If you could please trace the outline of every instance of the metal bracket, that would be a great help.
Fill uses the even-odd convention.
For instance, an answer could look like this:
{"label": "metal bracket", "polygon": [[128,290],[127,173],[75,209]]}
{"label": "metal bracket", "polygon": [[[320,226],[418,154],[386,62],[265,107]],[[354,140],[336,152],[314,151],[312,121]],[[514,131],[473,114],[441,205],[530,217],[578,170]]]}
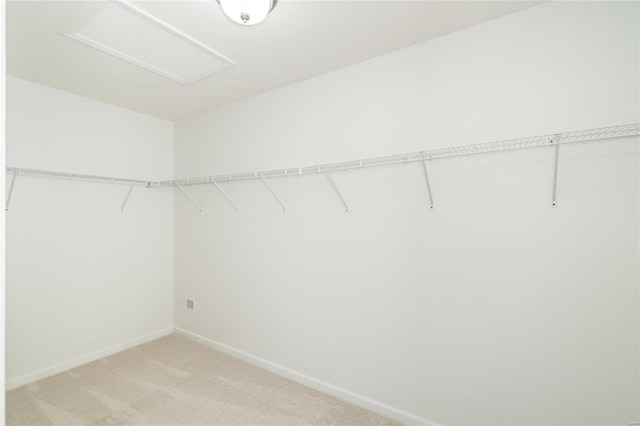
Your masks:
{"label": "metal bracket", "polygon": [[9,205],[11,198],[13,190],[16,177],[18,173],[16,172],[15,171],[12,175],[12,177],[9,190],[8,192],[6,201],[5,206],[5,210],[8,211],[9,209]]}
{"label": "metal bracket", "polygon": [[[215,180],[211,179],[210,181],[215,185],[218,190],[226,199],[229,202],[236,212],[238,211],[237,207],[226,193]],[[209,180],[209,178],[206,179]]]}
{"label": "metal bracket", "polygon": [[338,196],[344,207],[347,214],[349,210],[347,205],[344,199],[335,183],[332,178],[329,172],[325,172],[325,175],[327,179],[331,185]]}
{"label": "metal bracket", "polygon": [[260,172],[260,177],[271,193],[275,198],[282,208],[284,212],[286,212],[286,208],[285,206],[280,199],[273,189],[264,176]]}
{"label": "metal bracket", "polygon": [[202,208],[178,183],[174,181],[175,186],[198,208],[198,209],[201,213],[202,212]]}
{"label": "metal bracket", "polygon": [[133,188],[135,184],[136,183],[132,183],[130,186],[124,201],[121,206],[121,210],[122,214],[124,212],[124,208],[128,200]]}
{"label": "metal bracket", "polygon": [[430,209],[434,209],[434,205],[430,183],[427,170],[426,161],[427,160],[422,160],[422,164],[428,193],[430,205]]}
{"label": "metal bracket", "polygon": [[554,145],[554,170],[552,188],[552,207],[555,208],[557,207],[557,184],[558,172],[559,154],[559,150],[560,146],[558,143],[559,135],[555,135],[554,137],[549,140],[549,144]]}

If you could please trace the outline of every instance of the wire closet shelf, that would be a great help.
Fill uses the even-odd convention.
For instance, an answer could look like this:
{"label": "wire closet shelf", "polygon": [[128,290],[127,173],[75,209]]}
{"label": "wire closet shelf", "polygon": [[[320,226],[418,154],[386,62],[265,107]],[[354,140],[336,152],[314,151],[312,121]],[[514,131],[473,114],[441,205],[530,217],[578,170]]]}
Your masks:
{"label": "wire closet shelf", "polygon": [[186,185],[193,185],[231,181],[269,178],[338,171],[430,160],[495,152],[556,145],[579,142],[618,138],[619,137],[640,135],[640,123],[574,131],[499,141],[459,146],[363,159],[295,168],[238,173],[163,181],[159,182],[159,186]]}
{"label": "wire closet shelf", "polygon": [[26,168],[8,167],[7,172],[11,174],[84,181],[151,187],[180,186],[232,181],[271,178],[330,172],[429,160],[529,148],[558,145],[563,144],[616,138],[620,137],[640,135],[640,123],[566,132],[499,141],[443,148],[340,162],[294,168],[263,171],[247,172],[190,178],[156,181],[84,174],[78,173],[54,171]]}
{"label": "wire closet shelf", "polygon": [[65,172],[25,168],[7,167],[7,172],[16,175],[20,175],[33,176],[47,178],[93,182],[116,184],[141,186],[150,187],[159,187],[161,183],[152,181],[145,180],[103,176],[69,172]]}

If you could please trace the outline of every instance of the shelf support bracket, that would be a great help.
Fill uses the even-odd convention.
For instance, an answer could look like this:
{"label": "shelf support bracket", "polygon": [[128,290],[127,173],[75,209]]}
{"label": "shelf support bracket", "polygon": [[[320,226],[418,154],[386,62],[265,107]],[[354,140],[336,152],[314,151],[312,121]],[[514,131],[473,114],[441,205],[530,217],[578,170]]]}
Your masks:
{"label": "shelf support bracket", "polygon": [[327,179],[338,196],[344,207],[347,214],[349,210],[347,205],[344,199],[337,186],[333,180],[329,172],[325,172],[325,175]]}
{"label": "shelf support bracket", "polygon": [[282,208],[284,212],[286,212],[286,208],[285,206],[266,179],[261,173],[260,177],[271,193],[280,205]]}
{"label": "shelf support bracket", "polygon": [[178,183],[174,181],[175,186],[198,208],[198,209],[201,213],[202,212],[202,208]]}
{"label": "shelf support bracket", "polygon": [[8,211],[11,198],[17,174],[19,173],[15,172],[12,175],[11,181],[5,205],[5,210]]}
{"label": "shelf support bracket", "polygon": [[[211,179],[211,181],[215,186],[218,190],[225,198],[231,205],[237,213],[238,210],[235,204],[221,187],[215,180]],[[206,179],[209,180],[209,178]]]}
{"label": "shelf support bracket", "polygon": [[555,208],[557,207],[557,184],[558,172],[559,154],[559,150],[560,146],[558,143],[559,135],[555,135],[554,137],[550,139],[549,143],[554,146],[554,169],[552,187],[552,207]]}
{"label": "shelf support bracket", "polygon": [[428,175],[426,163],[426,160],[422,160],[422,164],[426,183],[429,199],[430,205],[430,209],[434,209],[434,205],[433,198]]}
{"label": "shelf support bracket", "polygon": [[135,184],[133,181],[130,186],[124,201],[121,206],[121,213],[123,213],[128,200],[133,188]]}

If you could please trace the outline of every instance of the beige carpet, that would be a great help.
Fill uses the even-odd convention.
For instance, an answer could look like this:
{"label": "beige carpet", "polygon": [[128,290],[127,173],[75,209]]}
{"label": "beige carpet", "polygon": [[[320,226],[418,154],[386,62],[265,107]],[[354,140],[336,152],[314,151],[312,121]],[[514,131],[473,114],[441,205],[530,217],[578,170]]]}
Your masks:
{"label": "beige carpet", "polygon": [[174,334],[11,391],[7,393],[7,425],[260,425],[396,425],[393,421],[290,381],[180,336]]}

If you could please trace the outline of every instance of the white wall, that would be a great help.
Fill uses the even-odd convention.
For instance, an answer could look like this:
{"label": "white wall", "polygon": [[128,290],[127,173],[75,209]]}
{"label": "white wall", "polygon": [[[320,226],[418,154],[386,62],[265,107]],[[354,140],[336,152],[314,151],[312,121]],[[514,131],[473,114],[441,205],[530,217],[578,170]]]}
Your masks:
{"label": "white wall", "polygon": [[[351,208],[347,215],[322,175],[271,181],[289,209],[284,214],[260,181],[223,184],[240,209],[236,214],[212,187],[189,188],[206,210],[201,214],[179,193],[175,199],[175,320],[178,327],[421,417],[448,424],[538,424],[553,425],[622,424],[639,419],[639,223],[638,138],[561,147],[557,210],[551,208],[552,149],[543,149],[434,161],[430,173],[437,209],[430,211],[419,164],[337,173],[334,177]],[[638,3],[553,2],[536,7],[234,104],[176,124],[175,170],[178,177],[301,166],[432,148],[636,122],[640,121]],[[186,311],[181,303],[188,297],[196,299],[196,312]]]}
{"label": "white wall", "polygon": [[[17,176],[7,218],[7,378],[9,387],[22,384],[78,362],[90,360],[92,355],[160,331],[172,328],[173,244],[173,196],[172,191],[135,187],[123,214],[120,207],[128,190],[127,186]],[[173,175],[173,123],[18,79],[9,77],[7,87],[7,162],[9,166],[156,180]]]}
{"label": "white wall", "polygon": [[[0,353],[4,354],[6,345],[5,320],[6,295],[5,240],[4,236],[6,223],[5,218],[5,174],[0,172],[0,277]],[[6,112],[5,87],[6,72],[5,65],[5,58],[3,54],[0,60],[0,169],[6,168],[5,161],[6,146],[5,141],[5,110]],[[0,390],[4,390],[5,376],[5,357],[2,356],[0,362],[0,382],[3,386]],[[5,393],[0,391],[0,420],[5,418]],[[0,45],[3,52],[5,51],[5,25],[0,31]],[[0,3],[0,22],[5,22],[5,2]]]}

